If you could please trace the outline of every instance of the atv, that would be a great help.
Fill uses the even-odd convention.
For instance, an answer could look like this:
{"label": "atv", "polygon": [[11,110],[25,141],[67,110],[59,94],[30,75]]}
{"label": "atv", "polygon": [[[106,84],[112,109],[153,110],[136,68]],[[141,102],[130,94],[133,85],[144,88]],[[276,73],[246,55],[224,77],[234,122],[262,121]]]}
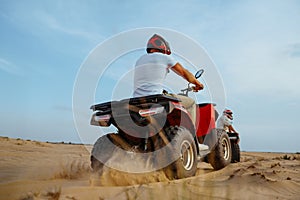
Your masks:
{"label": "atv", "polygon": [[[110,160],[118,151],[119,157],[113,161],[121,163],[124,158],[131,159],[131,163],[137,160],[144,160],[144,165],[133,172],[143,172],[162,169],[169,179],[179,179],[194,176],[196,173],[198,160],[208,161],[214,169],[218,170],[223,168],[228,165],[232,161],[237,161],[237,153],[233,153],[233,150],[237,151],[238,143],[231,143],[230,138],[237,139],[233,136],[229,136],[224,130],[216,129],[215,122],[218,116],[217,112],[214,107],[216,105],[211,103],[198,104],[197,107],[196,127],[193,123],[189,114],[176,97],[165,93],[160,94],[114,101],[94,105],[90,107],[94,112],[91,119],[91,125],[106,127],[112,125],[117,128],[117,133],[111,133],[101,136],[94,145],[91,154],[91,166],[93,170],[101,175],[104,166],[124,170],[117,167]],[[180,95],[188,96],[188,92],[193,91],[193,87],[188,84],[188,88],[181,90]],[[200,69],[194,76],[198,79],[203,74],[204,70]]]}

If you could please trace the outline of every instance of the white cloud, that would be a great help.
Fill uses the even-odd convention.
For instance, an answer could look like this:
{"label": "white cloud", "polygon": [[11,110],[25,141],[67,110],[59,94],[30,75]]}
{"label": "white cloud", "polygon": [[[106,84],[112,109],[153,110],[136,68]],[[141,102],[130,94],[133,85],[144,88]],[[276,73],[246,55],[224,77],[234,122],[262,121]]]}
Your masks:
{"label": "white cloud", "polygon": [[20,75],[21,73],[20,69],[14,65],[14,64],[7,60],[3,58],[0,58],[0,68],[1,70],[6,72],[7,73],[15,75]]}
{"label": "white cloud", "polygon": [[72,27],[73,24],[68,23],[64,23],[64,20],[59,19],[58,17],[45,12],[38,10],[40,11],[36,11],[33,15],[34,18],[36,18],[38,24],[39,24],[45,28],[48,29],[66,34],[70,36],[80,37],[81,38],[86,39],[90,41],[97,41],[102,40],[105,38],[104,37],[97,33],[95,33],[89,30],[84,30],[83,28],[79,27]]}
{"label": "white cloud", "polygon": [[[300,72],[300,40],[299,36],[300,30],[296,22],[300,20],[300,16],[298,10],[299,6],[292,3],[277,1],[273,3],[251,1],[246,3],[239,4],[239,9],[234,10],[230,13],[226,13],[230,21],[227,21],[226,26],[217,23],[218,31],[221,35],[215,33],[216,41],[211,43],[209,47],[222,73],[226,88],[230,93],[239,96],[251,94],[266,97],[277,95],[277,98],[300,98],[300,92],[298,88],[300,81],[298,75]],[[268,6],[267,10],[264,8]]]}
{"label": "white cloud", "polygon": [[[66,3],[66,5],[57,6],[56,2],[50,3],[45,1],[43,6],[38,3],[33,4],[20,2],[16,3],[12,2],[4,6],[2,13],[0,14],[16,26],[24,31],[29,32],[36,36],[51,38],[55,32],[59,34],[60,33],[66,34],[67,36],[71,36],[80,38],[86,40],[90,42],[95,42],[106,39],[92,28],[96,27],[93,21],[89,19],[88,11],[80,8],[80,2],[78,5],[74,4]],[[68,8],[72,11],[66,12],[64,8]],[[80,16],[75,10],[82,11]],[[48,6],[48,9],[43,9],[44,5]]]}
{"label": "white cloud", "polygon": [[287,94],[293,96],[300,96],[299,88],[300,82],[298,75],[300,72],[300,57],[292,57],[284,53],[284,47],[280,48],[273,45],[267,44],[262,41],[259,41],[255,44],[247,45],[248,48],[235,53],[232,57],[232,59],[228,59],[226,65],[227,69],[226,70],[228,76],[224,77],[230,88],[241,94],[245,93],[249,93],[263,95],[268,95],[276,93]]}

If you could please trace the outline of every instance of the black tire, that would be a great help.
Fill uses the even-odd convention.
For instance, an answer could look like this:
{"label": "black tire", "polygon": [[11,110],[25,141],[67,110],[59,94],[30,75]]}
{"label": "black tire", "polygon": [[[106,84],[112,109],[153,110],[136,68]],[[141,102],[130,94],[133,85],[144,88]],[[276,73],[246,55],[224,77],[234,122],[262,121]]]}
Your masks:
{"label": "black tire", "polygon": [[[152,164],[154,159],[150,156],[146,156],[141,152],[139,148],[134,148],[129,144],[124,136],[120,134],[110,133],[99,138],[94,145],[91,154],[91,167],[94,173],[101,175],[103,174],[103,167],[110,168],[115,169],[113,170],[123,171],[122,161],[127,162],[135,166],[135,169],[139,169],[136,171],[125,171],[130,173],[132,172],[137,173],[148,171],[154,169]],[[129,166],[125,166],[126,170],[129,170]],[[134,158],[133,156],[134,153]]]}
{"label": "black tire", "polygon": [[221,169],[225,167],[231,163],[232,156],[231,145],[230,140],[227,134],[224,130],[220,129],[216,129],[217,138],[217,142],[215,146],[211,151],[211,152],[208,156],[208,162],[212,165],[215,170],[217,170]]}
{"label": "black tire", "polygon": [[232,142],[231,145],[232,153],[232,157],[231,162],[233,163],[240,162],[240,149],[239,144],[235,143]]}
{"label": "black tire", "polygon": [[102,172],[104,164],[97,159],[97,158],[92,155],[91,155],[90,159],[91,163],[91,167],[93,171],[94,172],[98,172],[96,173],[102,174]]}
{"label": "black tire", "polygon": [[111,156],[115,148],[115,145],[113,145],[109,138],[111,134],[112,135],[117,135],[113,133],[111,133],[100,137],[95,143],[92,150],[91,155],[91,159],[90,157],[91,163],[91,167],[93,170],[93,172],[96,172],[100,174],[102,173],[102,170],[105,163]]}
{"label": "black tire", "polygon": [[183,127],[170,127],[166,133],[167,133],[170,138],[172,135],[171,146],[168,150],[167,156],[175,161],[165,168],[164,170],[166,174],[169,179],[178,179],[190,177],[196,175],[197,165],[197,150],[194,139],[190,131]]}

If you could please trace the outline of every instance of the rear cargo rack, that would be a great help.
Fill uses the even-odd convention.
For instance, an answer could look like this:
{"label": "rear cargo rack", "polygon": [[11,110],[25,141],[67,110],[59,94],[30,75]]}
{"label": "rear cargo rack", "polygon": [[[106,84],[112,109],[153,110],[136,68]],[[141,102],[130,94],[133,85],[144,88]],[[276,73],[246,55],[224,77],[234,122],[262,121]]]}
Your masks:
{"label": "rear cargo rack", "polygon": [[89,108],[92,109],[94,111],[98,110],[101,111],[111,110],[111,106],[114,105],[123,104],[128,102],[130,106],[131,105],[134,105],[150,103],[155,103],[171,101],[174,102],[180,102],[180,100],[174,97],[161,94],[155,94],[157,95],[152,95],[141,97],[131,98],[118,101],[115,101],[98,104],[93,105]]}

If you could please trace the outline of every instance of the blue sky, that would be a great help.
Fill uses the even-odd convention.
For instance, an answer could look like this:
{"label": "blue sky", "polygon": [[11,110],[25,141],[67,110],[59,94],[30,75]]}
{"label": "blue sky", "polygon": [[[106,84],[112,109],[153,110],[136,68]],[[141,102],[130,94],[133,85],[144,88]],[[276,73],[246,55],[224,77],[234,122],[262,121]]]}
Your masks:
{"label": "blue sky", "polygon": [[[241,135],[241,150],[260,151],[299,151],[300,129],[297,125],[300,108],[299,76],[300,72],[300,2],[291,0],[281,1],[272,0],[236,1],[163,1],[151,2],[132,0],[134,1],[59,1],[53,0],[37,1],[0,0],[0,89],[1,93],[0,116],[1,123],[0,132],[1,136],[47,141],[64,141],[81,142],[73,122],[72,105],[72,93],[77,74],[83,62],[94,48],[112,36],[131,29],[147,27],[157,27],[175,30],[188,36],[197,42],[205,49],[216,65],[221,75],[226,93],[227,106],[234,111],[234,125]],[[130,55],[115,63],[132,65],[137,58]],[[112,87],[114,81],[107,76],[107,87]],[[125,66],[120,71],[127,71]],[[90,105],[86,105],[87,111]]]}

